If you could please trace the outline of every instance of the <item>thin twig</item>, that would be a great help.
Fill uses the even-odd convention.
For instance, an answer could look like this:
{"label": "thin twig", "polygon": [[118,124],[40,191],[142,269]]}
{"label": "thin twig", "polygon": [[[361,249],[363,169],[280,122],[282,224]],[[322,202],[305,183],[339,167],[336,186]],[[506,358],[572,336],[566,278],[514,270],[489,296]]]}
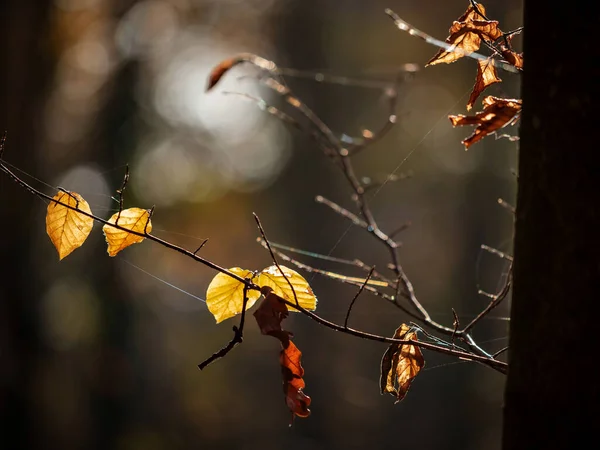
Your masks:
{"label": "thin twig", "polygon": [[[194,260],[215,270],[225,274],[236,280],[246,284],[246,280],[232,272],[183,248],[155,236],[148,233],[144,233],[133,230],[108,221],[91,213],[88,213],[66,203],[61,202],[33,187],[21,179],[8,168],[4,163],[4,161],[0,161],[0,169],[18,184],[33,195],[51,202],[53,202],[87,217],[91,218],[100,223],[132,234],[141,237],[146,238],[165,247],[178,252]],[[249,289],[256,290],[260,290],[260,288],[252,283],[248,282]]]}
{"label": "thin twig", "polygon": [[344,328],[348,328],[347,326],[351,311],[357,299],[363,291],[369,280],[373,274],[374,268],[376,267],[372,267],[364,282],[360,287],[358,291],[350,303],[350,304],[347,311],[344,323]]}
{"label": "thin twig", "polygon": [[245,284],[243,290],[243,303],[239,326],[233,326],[232,328],[234,335],[227,345],[212,355],[204,361],[198,364],[198,368],[202,370],[214,361],[224,357],[239,344],[243,343],[243,331],[244,327],[246,310],[248,299],[247,293],[249,285]]}
{"label": "thin twig", "polygon": [[500,350],[494,353],[492,356],[494,359],[509,349],[508,345]]}
{"label": "thin twig", "polygon": [[500,304],[504,299],[507,295],[510,290],[512,282],[512,261],[510,265],[505,284],[501,290],[498,294],[492,297],[492,299],[486,308],[479,313],[462,331],[462,333],[467,333],[482,319],[492,310]]}

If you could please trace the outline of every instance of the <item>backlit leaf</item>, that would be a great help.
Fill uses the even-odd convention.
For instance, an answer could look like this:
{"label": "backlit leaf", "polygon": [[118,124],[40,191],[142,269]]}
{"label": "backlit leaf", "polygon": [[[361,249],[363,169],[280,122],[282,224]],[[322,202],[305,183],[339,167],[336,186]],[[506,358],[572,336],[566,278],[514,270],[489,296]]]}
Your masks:
{"label": "backlit leaf", "polygon": [[505,99],[492,96],[486,96],[483,101],[484,109],[473,116],[457,115],[450,115],[449,118],[453,126],[478,125],[472,135],[462,141],[466,149],[486,136],[508,125],[513,124],[518,120],[522,105],[521,99]]}
{"label": "backlit leaf", "polygon": [[242,53],[230,58],[226,59],[222,61],[216,66],[212,70],[209,76],[206,90],[208,91],[212,89],[229,70],[240,63],[248,62],[256,66],[261,69],[268,71],[275,71],[277,67],[273,62],[259,56],[249,53]]}
{"label": "backlit leaf", "polygon": [[[152,232],[152,226],[149,212],[143,209],[134,207],[135,208],[124,209],[120,213],[116,213],[107,221],[111,224],[116,224],[119,226],[141,234]],[[103,230],[108,246],[107,252],[112,258],[122,250],[129,246],[143,241],[144,237],[114,227],[110,225],[104,225]]]}
{"label": "backlit leaf", "polygon": [[[217,323],[219,323],[242,312],[244,284],[223,273],[218,273],[213,279],[207,288],[206,303],[209,310],[214,316]],[[260,296],[260,292],[253,290],[247,290],[247,302],[246,309],[251,308]],[[252,279],[253,275],[251,271],[235,267],[227,270],[243,278],[247,278]]]}
{"label": "backlit leaf", "polygon": [[[396,403],[402,400],[405,396],[412,382],[425,364],[423,356],[419,347],[413,345],[399,344],[391,344],[388,348],[383,357],[381,363],[380,384],[381,394],[389,393],[397,398]],[[394,338],[405,340],[417,340],[416,333],[412,328],[405,324],[403,324],[395,331]]]}
{"label": "backlit leaf", "polygon": [[[60,261],[83,244],[93,228],[93,219],[56,202],[50,202],[47,209],[46,220],[46,229],[47,233],[58,252]],[[59,202],[76,208],[91,215],[91,210],[88,203],[78,194],[74,192],[69,193],[61,191],[56,194],[53,199]]]}
{"label": "backlit leaf", "polygon": [[292,413],[292,420],[294,416],[305,418],[309,416],[310,412],[309,407],[312,399],[303,392],[305,385],[303,378],[304,374],[304,370],[301,364],[301,358],[302,354],[292,341],[289,341],[287,346],[282,349],[280,355],[280,360],[286,404]]}
{"label": "backlit leaf", "polygon": [[498,76],[492,59],[488,58],[487,60],[478,60],[478,65],[476,81],[466,107],[469,111],[479,96],[486,88],[492,84],[503,81]]}
{"label": "backlit leaf", "polygon": [[[449,36],[444,41],[451,46],[449,49],[440,49],[438,52],[425,66],[443,63],[448,64],[454,62],[462,57],[478,50],[481,44],[481,40],[494,41],[502,36],[502,32],[498,27],[498,22],[494,21],[486,20],[470,5],[466,12],[456,21],[455,20],[449,30]],[[485,9],[482,4],[478,4],[478,8],[481,13],[485,15]]]}
{"label": "backlit leaf", "polygon": [[273,293],[271,287],[265,287],[261,289],[266,296],[254,313],[255,318],[262,334],[275,337],[281,341],[283,346],[288,343],[291,333],[282,329],[281,323],[288,315],[288,309],[285,303],[277,295]]}
{"label": "backlit leaf", "polygon": [[[265,269],[260,273],[255,281],[260,287],[267,286],[271,288],[275,294],[293,303],[296,303],[296,297],[300,306],[308,310],[312,310],[316,309],[317,299],[307,281],[297,272],[284,266],[280,266],[286,276],[284,277],[276,266],[274,265]],[[299,312],[296,309],[288,305],[291,311]],[[293,286],[294,290],[293,292],[289,283]]]}

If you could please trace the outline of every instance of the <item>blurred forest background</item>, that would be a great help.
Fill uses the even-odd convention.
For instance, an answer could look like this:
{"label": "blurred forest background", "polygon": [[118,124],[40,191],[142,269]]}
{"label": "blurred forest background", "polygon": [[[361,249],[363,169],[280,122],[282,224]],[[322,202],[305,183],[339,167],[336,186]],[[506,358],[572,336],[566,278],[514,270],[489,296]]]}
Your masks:
{"label": "blurred forest background", "polygon": [[[108,217],[119,207],[110,197],[120,185],[127,162],[132,170],[125,206],[156,207],[153,234],[194,250],[204,238],[211,238],[201,254],[222,266],[261,269],[271,264],[269,256],[255,241],[258,234],[251,212],[258,213],[272,241],[300,248],[386,267],[388,252],[359,229],[347,229],[349,224],[313,199],[320,194],[351,209],[347,181],[306,136],[298,134],[241,97],[222,95],[223,90],[253,93],[278,104],[271,94],[258,90],[251,68],[235,68],[213,93],[204,93],[208,72],[220,61],[239,52],[254,52],[286,67],[389,81],[405,63],[424,64],[437,50],[397,29],[383,11],[388,6],[410,23],[436,37],[444,39],[451,23],[469,6],[467,0],[54,0],[4,0],[0,7],[0,128],[9,132],[5,159],[24,171],[23,178],[53,195],[57,185],[83,194],[94,212]],[[425,352],[426,366],[401,404],[378,392],[379,363],[386,346],[331,332],[303,317],[293,316],[286,322],[302,352],[312,415],[288,428],[289,414],[282,395],[277,340],[261,336],[253,320],[247,326],[245,343],[201,373],[196,365],[229,341],[235,318],[217,326],[204,303],[155,278],[157,277],[202,299],[214,271],[148,241],[128,249],[110,259],[97,223],[87,244],[60,263],[44,229],[45,204],[2,176],[0,180],[0,449],[161,449],[203,448],[286,449],[412,448],[425,449],[499,449],[504,377],[488,368]],[[507,268],[499,259],[479,249],[482,243],[510,252],[513,217],[496,203],[499,196],[514,204],[516,143],[488,138],[465,153],[461,141],[471,130],[452,128],[445,115],[463,112],[477,71],[474,60],[464,61],[425,69],[401,83],[397,125],[387,137],[355,158],[358,175],[382,180],[394,170],[413,177],[387,184],[372,200],[373,211],[386,232],[409,220],[414,224],[402,234],[401,259],[419,297],[435,319],[451,327],[453,307],[465,322],[488,303],[477,289],[495,292]],[[387,118],[383,91],[287,77],[288,84],[337,132],[358,135],[362,127],[375,128]],[[350,323],[358,329],[389,335],[407,318],[380,299],[366,295],[358,301]],[[308,274],[323,316],[341,323],[355,289]],[[475,329],[475,338],[492,352],[507,345],[506,304]],[[508,31],[522,25],[520,1],[485,1],[488,15]],[[518,77],[501,73],[504,83],[490,88],[489,94],[518,96]],[[358,275],[344,267],[311,261],[326,269]]]}

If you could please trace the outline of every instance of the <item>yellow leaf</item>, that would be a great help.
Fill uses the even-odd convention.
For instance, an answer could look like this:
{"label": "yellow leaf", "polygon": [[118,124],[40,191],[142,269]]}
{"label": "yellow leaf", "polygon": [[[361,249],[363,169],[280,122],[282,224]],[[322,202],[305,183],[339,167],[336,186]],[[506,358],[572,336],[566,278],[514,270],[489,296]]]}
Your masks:
{"label": "yellow leaf", "polygon": [[[255,282],[261,287],[268,286],[272,288],[275,294],[295,304],[297,298],[298,304],[302,307],[308,310],[316,310],[317,299],[307,281],[297,272],[284,266],[280,266],[286,276],[284,277],[276,266],[274,265],[263,270],[258,276]],[[288,305],[290,311],[298,312],[296,309]],[[291,289],[286,277],[293,286],[294,291]],[[296,299],[294,296],[295,291]]]}
{"label": "yellow leaf", "polygon": [[[149,211],[136,207],[122,210],[120,214],[116,213],[107,221],[111,224],[116,224],[119,226],[138,233],[150,233],[152,230],[152,225],[150,220]],[[143,241],[144,237],[116,228],[110,225],[104,225],[103,230],[108,246],[108,254],[112,257],[119,253],[123,249],[133,244]]]}
{"label": "yellow leaf", "polygon": [[[209,310],[214,316],[217,323],[219,323],[242,312],[244,284],[234,279],[223,273],[218,273],[213,279],[209,285],[207,290],[206,303]],[[255,290],[248,290],[247,295],[248,299],[246,309],[251,308],[260,296],[260,292]],[[253,279],[253,274],[251,271],[242,269],[238,267],[228,269],[229,271],[243,278]]]}
{"label": "yellow leaf", "polygon": [[[83,244],[93,228],[93,219],[58,203],[52,202],[48,205],[46,219],[46,229],[47,233],[58,252],[60,260],[61,260]],[[78,194],[74,192],[68,193],[61,191],[54,196],[53,199],[64,204],[75,207],[84,212],[91,214],[91,210],[88,203]]]}

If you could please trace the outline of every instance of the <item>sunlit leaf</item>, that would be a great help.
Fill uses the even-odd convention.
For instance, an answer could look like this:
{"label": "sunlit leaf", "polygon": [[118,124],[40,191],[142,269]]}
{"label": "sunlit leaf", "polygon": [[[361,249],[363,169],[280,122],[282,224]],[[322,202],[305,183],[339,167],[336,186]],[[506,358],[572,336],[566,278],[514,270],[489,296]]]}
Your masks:
{"label": "sunlit leaf", "polygon": [[[143,209],[134,207],[134,208],[125,209],[118,213],[113,214],[108,221],[111,224],[116,224],[121,227],[125,228],[134,232],[143,234],[152,232],[152,226],[149,212]],[[110,225],[104,225],[103,230],[108,246],[108,254],[112,257],[116,255],[122,250],[129,246],[143,241],[144,237],[114,227]]]}
{"label": "sunlit leaf", "polygon": [[93,219],[77,211],[71,209],[63,205],[68,205],[86,213],[91,214],[91,210],[88,203],[78,194],[74,192],[69,193],[61,191],[56,194],[53,199],[61,203],[52,202],[48,205],[46,217],[46,231],[57,251],[61,260],[83,244],[93,228]]}
{"label": "sunlit leaf", "polygon": [[304,370],[301,364],[301,358],[302,354],[292,341],[289,341],[287,346],[282,349],[280,355],[280,362],[282,370],[283,382],[286,403],[288,407],[293,414],[292,418],[296,416],[304,418],[309,416],[310,412],[309,407],[312,399],[302,392],[305,386],[303,378],[304,374]]}
{"label": "sunlit leaf", "polygon": [[[390,344],[381,361],[380,388],[382,394],[387,392],[396,397],[396,403],[402,400],[405,396],[412,382],[425,364],[423,356],[419,347],[413,345],[401,344]],[[393,337],[402,340],[417,340],[416,333],[413,329],[404,323],[395,332]]]}
{"label": "sunlit leaf", "polygon": [[259,56],[249,53],[242,53],[224,60],[214,67],[209,75],[206,91],[208,91],[212,89],[229,70],[235,66],[241,63],[247,62],[252,64],[263,70],[272,71],[276,69],[275,63]]}
{"label": "sunlit leaf", "polygon": [[450,115],[449,118],[453,126],[475,125],[477,126],[472,135],[462,141],[466,149],[486,136],[508,125],[513,124],[518,120],[522,105],[521,99],[505,99],[492,96],[486,96],[483,101],[484,109],[473,116],[457,115]]}
{"label": "sunlit leaf", "polygon": [[[299,305],[304,308],[310,310],[316,309],[317,299],[307,281],[297,272],[284,266],[280,266],[286,276],[284,277],[277,266],[273,265],[265,269],[260,273],[255,281],[260,287],[267,286],[272,288],[274,293],[295,304],[297,299]],[[295,308],[289,306],[289,310],[297,312]],[[293,292],[290,286],[290,282],[294,289]]]}
{"label": "sunlit leaf", "polygon": [[[206,303],[209,310],[214,316],[217,323],[219,323],[242,312],[244,284],[223,273],[218,273],[213,279],[207,288]],[[260,296],[260,292],[253,290],[247,290],[247,304],[246,309],[251,308]],[[239,277],[252,279],[253,272],[237,267],[227,269]]]}
{"label": "sunlit leaf", "polygon": [[507,62],[520,69],[524,68],[523,67],[523,53],[517,53],[513,51],[506,48],[503,48],[501,52],[502,55]]}
{"label": "sunlit leaf", "polygon": [[476,81],[466,107],[469,111],[481,93],[489,86],[502,81],[498,76],[492,59],[488,58],[487,60],[478,60],[478,65]]}
{"label": "sunlit leaf", "polygon": [[262,290],[265,297],[258,308],[253,314],[261,331],[262,334],[275,337],[281,341],[283,346],[288,343],[291,333],[282,329],[281,323],[288,315],[288,309],[285,303],[277,295],[273,293],[271,287],[264,287]]}
{"label": "sunlit leaf", "polygon": [[[498,22],[494,21],[486,20],[470,5],[466,12],[456,21],[455,20],[449,30],[449,35],[444,42],[450,45],[450,49],[440,49],[436,55],[426,64],[426,66],[444,63],[449,64],[479,49],[481,44],[481,40],[494,41],[503,35],[498,26]],[[485,15],[485,9],[482,4],[478,4],[478,10]]]}

